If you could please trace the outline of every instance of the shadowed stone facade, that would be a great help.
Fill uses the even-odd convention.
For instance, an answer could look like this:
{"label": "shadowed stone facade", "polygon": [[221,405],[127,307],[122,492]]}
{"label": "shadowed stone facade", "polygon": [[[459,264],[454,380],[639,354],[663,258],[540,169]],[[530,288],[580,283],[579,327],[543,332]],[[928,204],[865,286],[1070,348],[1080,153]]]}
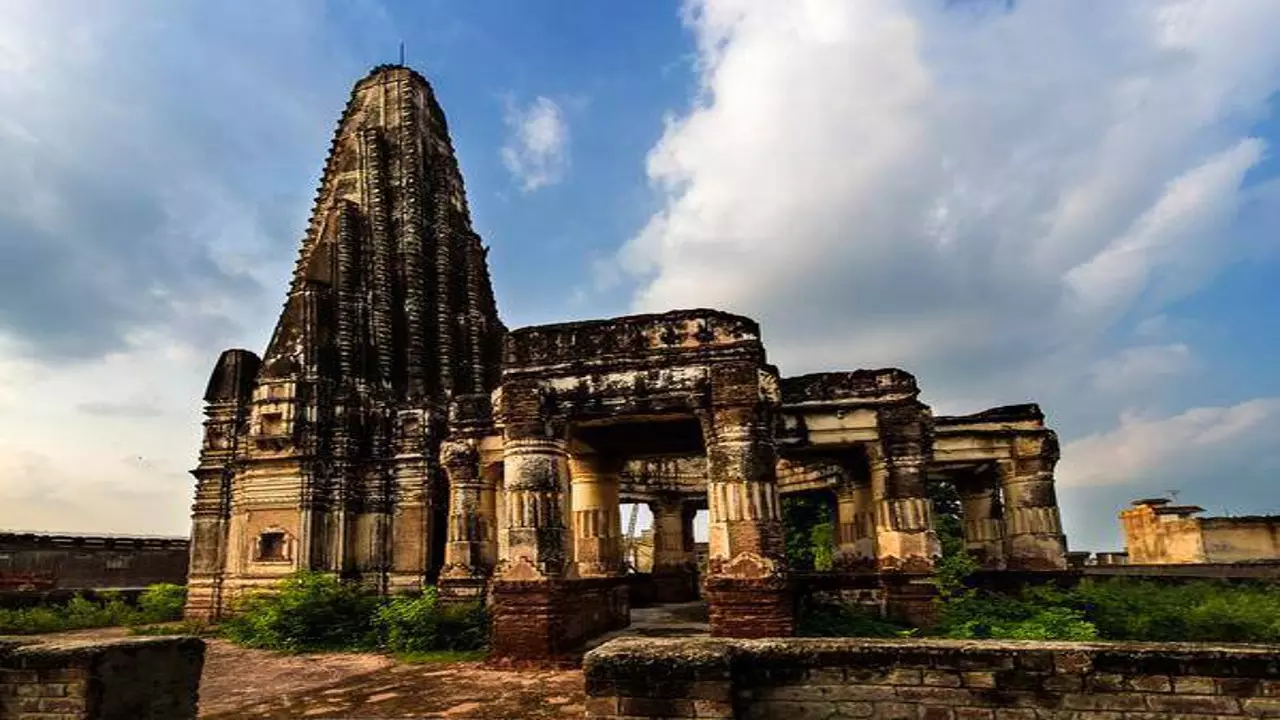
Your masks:
{"label": "shadowed stone facade", "polygon": [[485,596],[492,607],[495,655],[515,659],[556,657],[592,636],[627,623],[629,614],[619,503],[648,502],[655,516],[653,575],[659,600],[685,600],[699,591],[691,524],[696,510],[708,509],[710,534],[704,591],[716,636],[790,635],[793,607],[783,544],[781,495],[804,492],[829,493],[838,527],[837,571],[896,577],[896,588],[927,580],[940,549],[925,488],[929,482],[952,481],[963,495],[968,544],[990,570],[1065,569],[1065,545],[1052,489],[1057,440],[1035,405],[1000,408],[969,416],[934,418],[911,375],[895,368],[784,377],[768,362],[756,322],[718,310],[700,309],[506,330],[497,316],[481,241],[471,230],[461,181],[441,112],[425,79],[405,67],[383,66],[358,83],[338,127],[285,308],[265,356],[230,349],[219,359],[206,393],[206,434],[196,475],[189,614],[216,617],[236,594],[302,567],[340,572],[386,592],[438,582],[449,597]]}

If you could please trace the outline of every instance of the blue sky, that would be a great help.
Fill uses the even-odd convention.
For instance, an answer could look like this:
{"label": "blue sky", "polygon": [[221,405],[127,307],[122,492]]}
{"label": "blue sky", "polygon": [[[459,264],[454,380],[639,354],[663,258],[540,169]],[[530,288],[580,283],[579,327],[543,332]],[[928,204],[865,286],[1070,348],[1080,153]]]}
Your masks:
{"label": "blue sky", "polygon": [[759,318],[773,359],[785,374],[888,365],[914,371],[938,413],[969,412],[1002,403],[1039,401],[1064,441],[1058,489],[1072,546],[1092,550],[1120,546],[1115,513],[1132,498],[1172,491],[1217,513],[1280,513],[1278,245],[1280,47],[1273,41],[1280,5],[1270,0],[1154,0],[1142,3],[1076,3],[1065,0],[878,0],[504,1],[134,0],[0,1],[0,253],[0,527],[184,534],[199,432],[199,394],[218,350],[235,345],[261,350],[275,320],[333,126],[353,82],[406,45],[406,60],[432,80],[449,120],[476,225],[488,244],[501,315],[512,326],[671,308],[713,305]]}

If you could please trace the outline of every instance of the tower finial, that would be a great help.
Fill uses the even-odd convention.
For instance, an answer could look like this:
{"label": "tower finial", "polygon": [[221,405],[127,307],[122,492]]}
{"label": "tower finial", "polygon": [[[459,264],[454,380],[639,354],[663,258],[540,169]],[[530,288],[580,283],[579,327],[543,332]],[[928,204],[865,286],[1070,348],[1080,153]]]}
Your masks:
{"label": "tower finial", "polygon": [[399,65],[403,67],[405,64],[405,45],[402,40],[399,44]]}

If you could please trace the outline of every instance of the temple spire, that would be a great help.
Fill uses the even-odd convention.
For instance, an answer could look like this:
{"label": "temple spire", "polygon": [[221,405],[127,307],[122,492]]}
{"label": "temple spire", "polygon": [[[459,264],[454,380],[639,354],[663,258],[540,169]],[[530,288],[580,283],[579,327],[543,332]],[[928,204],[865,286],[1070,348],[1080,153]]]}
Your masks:
{"label": "temple spire", "polygon": [[426,78],[404,65],[382,65],[357,83],[336,130],[286,305],[264,359],[264,377],[292,377],[385,387],[404,400],[426,399],[441,404],[454,394],[479,392],[474,378],[496,378],[496,334],[504,332],[497,314],[480,239],[471,230],[462,178],[451,144],[444,115]]}

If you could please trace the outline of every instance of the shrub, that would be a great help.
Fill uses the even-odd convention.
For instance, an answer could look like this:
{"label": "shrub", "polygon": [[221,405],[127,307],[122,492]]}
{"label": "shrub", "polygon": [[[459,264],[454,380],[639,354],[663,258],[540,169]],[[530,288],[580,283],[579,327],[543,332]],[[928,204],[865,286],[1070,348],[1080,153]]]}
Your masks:
{"label": "shrub", "polygon": [[804,607],[797,619],[796,634],[805,637],[861,637],[884,638],[909,636],[915,634],[915,630],[886,620],[864,608],[853,603],[831,603]]}
{"label": "shrub", "polygon": [[382,648],[395,653],[422,654],[437,651],[471,651],[483,648],[486,640],[486,625],[482,606],[477,603],[455,604],[441,603],[435,588],[429,588],[421,594],[400,596],[389,599],[377,609],[374,621]]}
{"label": "shrub", "polygon": [[931,633],[955,639],[1084,640],[1092,640],[1098,637],[1098,629],[1077,609],[1040,603],[1023,597],[1008,597],[993,593],[982,593],[970,590],[950,598],[941,604],[938,624]]}
{"label": "shrub", "polygon": [[148,588],[140,596],[136,607],[126,603],[121,592],[101,591],[93,601],[82,595],[77,595],[62,605],[44,605],[27,608],[0,609],[0,634],[33,634],[112,626],[132,626],[146,623],[172,621],[180,618],[185,597],[185,588],[177,585],[156,585]]}
{"label": "shrub", "polygon": [[406,653],[424,653],[436,649],[439,633],[439,619],[438,597],[434,588],[429,588],[419,596],[403,596],[392,598],[377,609],[374,621],[382,646],[393,652]]}
{"label": "shrub", "polygon": [[370,649],[376,644],[373,634],[372,618],[377,599],[356,584],[342,581],[329,573],[302,571],[284,579],[274,591],[250,593],[234,603],[231,616],[222,623],[221,630],[225,637],[243,646],[290,652],[348,649]]}
{"label": "shrub", "polygon": [[177,620],[182,618],[187,593],[185,586],[174,584],[164,583],[149,586],[140,596],[138,600],[137,608],[144,622],[163,622]]}
{"label": "shrub", "polygon": [[488,625],[479,603],[451,604],[441,602],[434,587],[418,594],[379,598],[355,583],[343,582],[330,574],[304,571],[291,576],[272,591],[248,595],[234,605],[232,615],[224,621],[220,629],[223,636],[241,645],[287,652],[327,650],[384,650],[399,654],[421,656],[442,651],[474,651],[484,648]]}
{"label": "shrub", "polygon": [[1227,642],[1280,642],[1280,587],[1264,584],[1233,584],[1217,581],[1203,581],[1179,584],[1127,579],[1112,579],[1105,581],[1085,581],[1072,591],[1064,594],[1063,602],[1084,612],[1098,627],[1101,634],[1108,639],[1125,640]]}

